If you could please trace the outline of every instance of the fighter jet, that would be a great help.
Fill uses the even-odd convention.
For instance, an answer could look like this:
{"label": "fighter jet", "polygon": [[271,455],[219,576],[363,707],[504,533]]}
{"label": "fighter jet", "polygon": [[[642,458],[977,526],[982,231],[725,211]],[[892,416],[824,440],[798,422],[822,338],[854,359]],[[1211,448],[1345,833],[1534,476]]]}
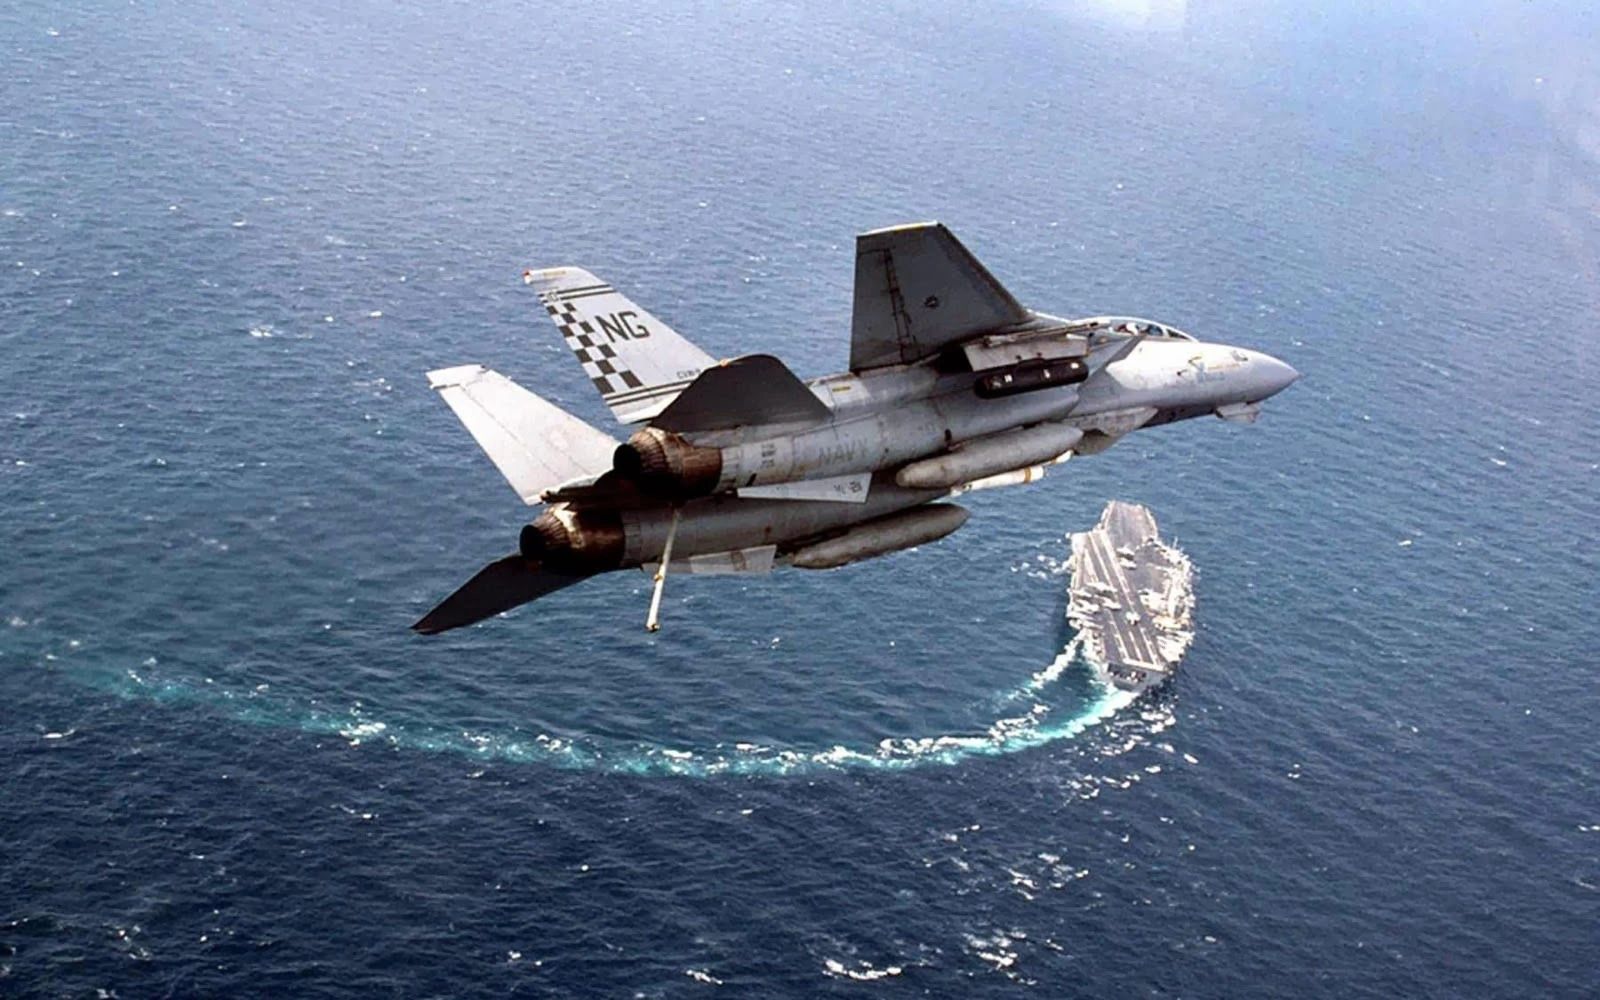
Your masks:
{"label": "fighter jet", "polygon": [[526,271],[524,277],[619,423],[643,425],[622,442],[479,364],[430,371],[435,388],[525,503],[545,507],[521,532],[518,551],[491,563],[412,626],[425,635],[469,625],[605,572],[637,567],[655,575],[646,626],[655,631],[666,574],[762,574],[780,566],[822,570],[936,541],[963,526],[969,511],[941,500],[973,490],[1031,482],[1068,457],[1101,453],[1131,431],[1209,414],[1234,422],[1253,422],[1262,403],[1300,377],[1288,364],[1259,352],[1199,340],[1164,323],[1129,317],[1062,318],[1023,307],[944,225],[928,222],[874,230],[857,238],[848,371],[805,382],[771,354],[715,360],[606,283],[576,266]]}

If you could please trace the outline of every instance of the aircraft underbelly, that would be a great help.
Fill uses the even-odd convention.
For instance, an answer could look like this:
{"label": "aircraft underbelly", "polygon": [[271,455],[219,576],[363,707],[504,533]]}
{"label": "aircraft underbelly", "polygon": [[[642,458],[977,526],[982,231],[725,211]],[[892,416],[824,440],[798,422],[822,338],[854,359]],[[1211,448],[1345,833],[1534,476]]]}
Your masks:
{"label": "aircraft underbelly", "polygon": [[[890,475],[875,476],[867,499],[863,504],[781,499],[746,499],[723,495],[692,501],[684,505],[674,546],[674,558],[768,545],[778,546],[840,530],[857,523],[934,500],[947,494],[949,490],[912,490],[897,486]],[[622,564],[627,567],[660,560],[671,523],[671,511],[658,508],[623,512],[622,518],[625,540]]]}

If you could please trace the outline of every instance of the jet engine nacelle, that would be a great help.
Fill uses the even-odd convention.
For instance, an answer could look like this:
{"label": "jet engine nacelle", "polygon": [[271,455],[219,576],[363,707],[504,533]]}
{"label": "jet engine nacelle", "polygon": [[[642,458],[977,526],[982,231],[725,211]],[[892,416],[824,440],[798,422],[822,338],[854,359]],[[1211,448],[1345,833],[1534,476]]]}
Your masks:
{"label": "jet engine nacelle", "polygon": [[678,434],[655,427],[648,427],[635,433],[616,450],[613,461],[615,470],[623,476],[639,483],[648,491],[659,495],[686,498],[709,495],[717,490],[723,469],[722,449],[694,445]]}
{"label": "jet engine nacelle", "polygon": [[625,552],[626,536],[620,514],[614,511],[596,510],[575,511],[564,506],[547,510],[520,531],[519,548],[523,558],[548,568],[571,573],[600,572],[620,567]]}

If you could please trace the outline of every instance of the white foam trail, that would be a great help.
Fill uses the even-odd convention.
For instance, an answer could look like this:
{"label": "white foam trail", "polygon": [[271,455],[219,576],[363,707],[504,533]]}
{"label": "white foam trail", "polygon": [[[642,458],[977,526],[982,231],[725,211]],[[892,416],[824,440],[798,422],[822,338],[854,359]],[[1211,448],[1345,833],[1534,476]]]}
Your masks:
{"label": "white foam trail", "polygon": [[1077,658],[1082,646],[1081,636],[1075,635],[1051,663],[1043,670],[1034,674],[1021,691],[1027,693],[1035,692],[1059,679],[1062,674]]}
{"label": "white foam trail", "polygon": [[857,981],[867,982],[901,975],[904,971],[902,966],[892,965],[879,969],[866,962],[859,963],[859,968],[852,969],[836,959],[830,958],[824,961],[824,974],[834,978],[846,978]]}
{"label": "white foam trail", "polygon": [[837,745],[824,749],[781,748],[747,743],[719,744],[708,747],[677,747],[635,742],[564,738],[541,733],[531,738],[518,731],[480,732],[375,719],[364,707],[342,712],[308,710],[285,701],[261,685],[236,691],[212,683],[196,684],[151,678],[129,669],[97,680],[123,695],[163,701],[197,702],[220,708],[238,720],[340,736],[354,746],[375,741],[406,748],[457,753],[479,758],[632,774],[701,777],[723,774],[782,775],[851,768],[899,769],[938,764],[955,764],[972,758],[1010,754],[1076,736],[1106,721],[1134,703],[1136,695],[1095,681],[1095,696],[1086,704],[1073,706],[1071,716],[1056,718],[1056,709],[1041,694],[1079,660],[1080,642],[1075,637],[1048,666],[1006,697],[1014,701],[1030,696],[1034,702],[1024,714],[998,717],[980,732],[885,739],[867,747]]}

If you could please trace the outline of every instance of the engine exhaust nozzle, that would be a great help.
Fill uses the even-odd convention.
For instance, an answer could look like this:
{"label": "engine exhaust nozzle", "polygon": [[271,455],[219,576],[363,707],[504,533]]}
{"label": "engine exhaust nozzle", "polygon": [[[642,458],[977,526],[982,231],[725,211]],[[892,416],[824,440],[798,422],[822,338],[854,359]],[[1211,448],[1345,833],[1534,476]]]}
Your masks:
{"label": "engine exhaust nozzle", "polygon": [[615,470],[624,477],[635,481],[648,491],[663,496],[685,498],[709,495],[718,487],[723,465],[721,449],[694,445],[678,434],[653,427],[638,431],[615,450],[613,462]]}

